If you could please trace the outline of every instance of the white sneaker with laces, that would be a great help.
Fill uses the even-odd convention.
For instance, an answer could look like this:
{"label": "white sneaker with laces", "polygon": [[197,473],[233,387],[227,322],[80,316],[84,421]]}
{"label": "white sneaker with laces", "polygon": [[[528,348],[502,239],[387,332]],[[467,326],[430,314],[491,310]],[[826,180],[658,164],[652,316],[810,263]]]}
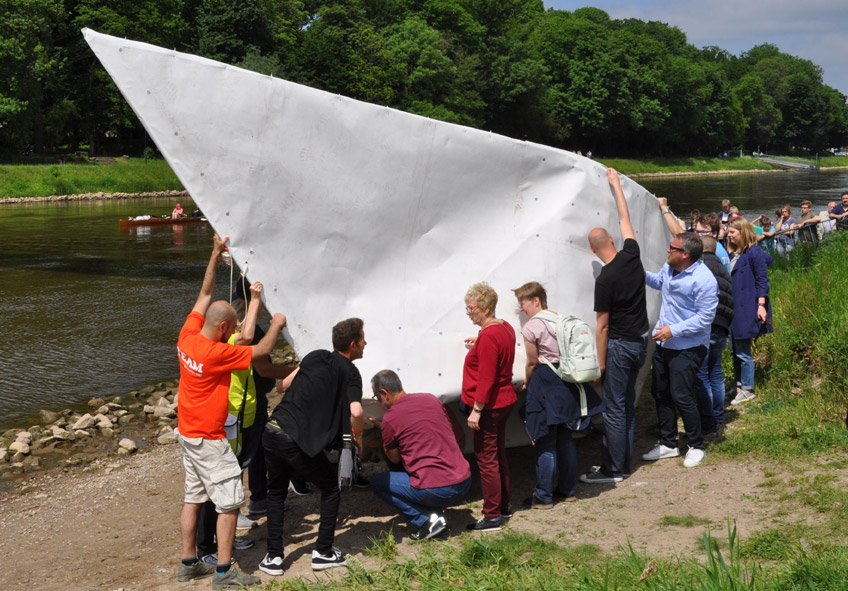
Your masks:
{"label": "white sneaker with laces", "polygon": [[690,447],[687,452],[684,461],[684,467],[689,468],[698,466],[704,459],[706,454],[704,450],[694,448]]}
{"label": "white sneaker with laces", "polygon": [[275,557],[271,558],[267,553],[258,566],[259,570],[273,576],[279,576],[284,574],[283,563],[283,557]]}
{"label": "white sneaker with laces", "polygon": [[662,444],[658,443],[652,450],[642,455],[642,459],[646,461],[655,461],[662,459],[678,457],[680,453],[678,448],[674,448],[668,447]]}

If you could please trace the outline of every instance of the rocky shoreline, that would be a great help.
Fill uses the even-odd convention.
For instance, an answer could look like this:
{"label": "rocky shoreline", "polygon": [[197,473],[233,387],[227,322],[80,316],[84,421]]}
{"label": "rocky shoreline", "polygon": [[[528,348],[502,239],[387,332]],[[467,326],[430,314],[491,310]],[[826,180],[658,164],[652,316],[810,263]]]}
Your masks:
{"label": "rocky shoreline", "polygon": [[[178,379],[164,381],[108,399],[98,397],[89,399],[84,410],[63,409],[59,411],[40,410],[41,421],[28,427],[11,428],[0,434],[0,489],[24,482],[30,476],[49,470],[68,470],[74,467],[85,466],[101,458],[117,455],[124,456],[152,448],[176,443]],[[284,365],[297,365],[300,361],[287,341],[281,340],[271,355],[274,363]],[[273,408],[281,396],[272,391],[268,396]]]}
{"label": "rocky shoreline", "polygon": [[31,474],[43,470],[85,465],[103,456],[112,454],[127,455],[152,445],[168,445],[176,442],[177,395],[178,380],[171,380],[132,391],[126,398],[116,397],[109,399],[93,398],[88,401],[88,412],[83,412],[66,409],[57,412],[41,410],[41,423],[25,428],[12,428],[0,435],[0,478],[7,482],[21,481]]}
{"label": "rocky shoreline", "polygon": [[124,192],[110,193],[100,192],[58,196],[54,195],[43,197],[32,197],[0,198],[0,204],[12,204],[46,202],[87,201],[110,200],[132,199],[141,198],[190,198],[187,191],[170,190],[172,191],[163,191],[132,193],[122,193]]}

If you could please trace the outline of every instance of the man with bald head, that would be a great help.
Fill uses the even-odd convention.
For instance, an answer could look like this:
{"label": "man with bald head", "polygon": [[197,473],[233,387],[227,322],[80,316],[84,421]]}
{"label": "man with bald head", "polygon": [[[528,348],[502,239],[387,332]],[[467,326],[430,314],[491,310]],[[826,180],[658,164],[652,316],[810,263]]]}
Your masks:
{"label": "man with bald head", "polygon": [[[184,503],[180,519],[182,546],[182,560],[178,572],[179,582],[213,576],[212,589],[234,588],[259,583],[259,578],[242,572],[231,563],[232,551],[239,509],[244,503],[241,469],[226,436],[225,423],[228,413],[228,399],[231,371],[247,370],[254,359],[268,356],[287,320],[283,314],[275,314],[265,337],[255,347],[227,344],[237,325],[237,314],[227,301],[212,301],[218,260],[229,237],[221,239],[215,234],[213,240],[213,248],[198,298],[179,335],[177,346],[180,365],[180,379],[178,399],[178,430],[186,476]],[[218,515],[216,530],[218,550],[217,566],[198,560],[195,544],[198,516],[201,506],[208,500],[213,502]]]}
{"label": "man with bald head", "polygon": [[594,307],[597,322],[596,339],[599,363],[603,372],[604,430],[601,465],[579,478],[584,483],[617,483],[630,475],[635,429],[635,386],[638,373],[645,360],[649,325],[646,306],[645,273],[640,257],[640,251],[630,219],[629,212],[617,171],[608,168],[607,176],[615,198],[623,241],[622,251],[616,251],[613,239],[605,228],[594,228],[589,235],[590,248],[605,264],[596,280]]}

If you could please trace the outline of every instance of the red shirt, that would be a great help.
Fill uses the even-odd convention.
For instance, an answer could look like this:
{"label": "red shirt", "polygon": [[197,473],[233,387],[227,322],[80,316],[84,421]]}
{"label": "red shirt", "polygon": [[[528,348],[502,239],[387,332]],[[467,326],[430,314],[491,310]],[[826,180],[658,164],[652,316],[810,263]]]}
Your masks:
{"label": "red shirt", "polygon": [[434,488],[459,484],[470,477],[470,468],[458,445],[445,408],[433,394],[406,394],[391,406],[382,419],[382,434],[384,446],[388,449],[398,449],[409,476],[411,486],[417,489]]}
{"label": "red shirt", "polygon": [[481,330],[476,342],[466,356],[463,373],[462,394],[462,401],[469,406],[473,405],[475,400],[482,402],[490,409],[506,407],[516,402],[517,398],[512,382],[515,351],[515,331],[505,320],[502,324],[493,324]]}
{"label": "red shirt", "polygon": [[181,435],[188,438],[225,439],[224,426],[228,412],[228,397],[231,371],[249,369],[252,359],[252,347],[211,341],[200,333],[204,323],[204,316],[198,312],[191,312],[180,333],[177,346],[180,363],[180,380],[178,398],[178,429]]}

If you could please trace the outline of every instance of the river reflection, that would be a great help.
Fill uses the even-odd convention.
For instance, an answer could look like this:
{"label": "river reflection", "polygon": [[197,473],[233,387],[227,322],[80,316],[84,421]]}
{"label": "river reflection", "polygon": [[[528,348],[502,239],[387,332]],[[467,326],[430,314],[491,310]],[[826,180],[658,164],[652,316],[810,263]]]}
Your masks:
{"label": "river reflection", "polygon": [[[195,300],[210,251],[212,231],[207,224],[119,229],[117,219],[138,213],[169,211],[174,205],[167,200],[136,200],[0,206],[0,315],[4,320],[7,335],[0,347],[3,361],[0,368],[0,429],[28,425],[41,407],[56,410],[81,404],[93,396],[114,396],[179,374],[174,348],[181,323]],[[228,273],[221,272],[218,294],[224,298],[228,284]]]}
{"label": "river reflection", "polygon": [[670,207],[677,216],[687,218],[691,210],[698,209],[702,212],[720,211],[722,199],[730,199],[750,221],[761,215],[766,215],[773,219],[775,210],[787,203],[800,215],[800,202],[807,199],[813,203],[812,212],[817,213],[826,209],[829,201],[839,202],[841,192],[848,189],[848,170],[818,172],[798,171],[735,175],[719,175],[663,178],[657,177],[637,179],[639,183],[657,196],[668,197]]}
{"label": "river reflection", "polygon": [[[172,200],[131,200],[0,206],[0,318],[4,319],[4,337],[0,343],[0,429],[33,424],[41,408],[56,410],[83,405],[92,396],[121,396],[136,388],[179,375],[174,345],[183,320],[196,299],[211,248],[212,228],[205,224],[145,226],[119,231],[117,219],[143,213],[170,213]],[[695,207],[705,211],[718,211],[722,199],[728,198],[752,218],[762,213],[771,215],[776,207],[787,202],[798,208],[802,199],[811,199],[817,212],[848,187],[848,171],[814,174],[803,172],[764,174],[642,179],[640,183],[657,195],[668,197],[673,210],[682,217]],[[227,297],[229,274],[220,266],[216,297]]]}

